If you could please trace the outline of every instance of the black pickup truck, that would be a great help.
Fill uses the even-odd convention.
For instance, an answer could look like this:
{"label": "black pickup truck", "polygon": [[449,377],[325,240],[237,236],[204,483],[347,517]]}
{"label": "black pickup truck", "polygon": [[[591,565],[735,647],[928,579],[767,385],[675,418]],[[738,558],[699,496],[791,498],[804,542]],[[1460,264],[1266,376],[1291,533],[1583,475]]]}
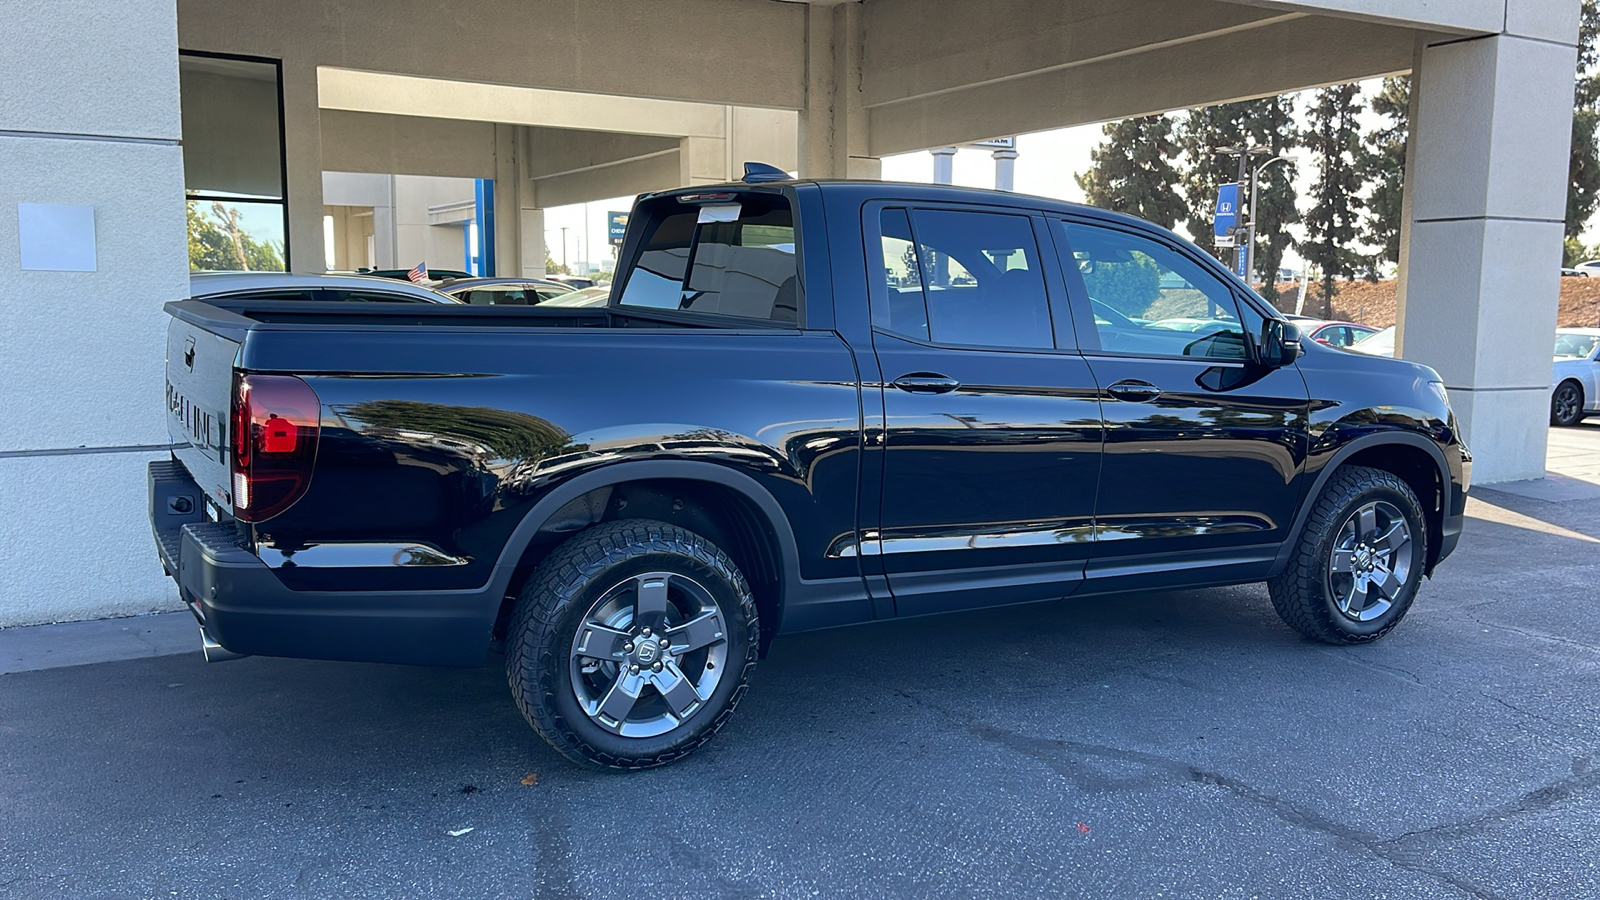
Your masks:
{"label": "black pickup truck", "polygon": [[167,403],[174,453],[150,469],[151,514],[161,559],[199,620],[207,647],[232,653],[441,665],[479,665],[502,640],[511,693],[534,728],[570,759],[625,769],[658,765],[691,753],[725,724],[773,636],[895,617],[1121,592],[1266,581],[1282,619],[1309,638],[1342,644],[1374,640],[1394,628],[1459,537],[1471,465],[1441,382],[1428,367],[1300,342],[1294,328],[1221,265],[1170,233],[1129,217],[1033,197],[945,187],[864,182],[765,181],[759,172],[744,182],[642,195],[630,218],[611,304],[594,310],[222,300],[170,302]]}

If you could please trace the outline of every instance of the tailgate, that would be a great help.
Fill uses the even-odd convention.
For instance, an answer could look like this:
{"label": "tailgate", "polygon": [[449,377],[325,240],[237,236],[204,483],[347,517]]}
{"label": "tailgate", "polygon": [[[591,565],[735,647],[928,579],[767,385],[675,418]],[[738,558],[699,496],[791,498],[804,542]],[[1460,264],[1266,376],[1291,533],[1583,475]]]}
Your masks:
{"label": "tailgate", "polygon": [[176,315],[169,322],[166,361],[166,394],[168,431],[177,457],[212,503],[231,513],[231,475],[228,445],[233,369],[240,344]]}

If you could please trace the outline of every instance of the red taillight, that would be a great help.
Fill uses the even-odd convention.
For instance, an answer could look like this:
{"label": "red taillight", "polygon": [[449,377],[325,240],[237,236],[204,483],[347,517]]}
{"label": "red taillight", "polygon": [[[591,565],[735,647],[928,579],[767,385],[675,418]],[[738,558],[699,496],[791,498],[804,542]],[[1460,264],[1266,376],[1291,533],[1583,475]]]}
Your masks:
{"label": "red taillight", "polygon": [[236,374],[233,406],[231,411],[233,494],[234,515],[245,521],[259,522],[283,512],[301,498],[309,486],[320,430],[320,402],[309,384],[294,376]]}

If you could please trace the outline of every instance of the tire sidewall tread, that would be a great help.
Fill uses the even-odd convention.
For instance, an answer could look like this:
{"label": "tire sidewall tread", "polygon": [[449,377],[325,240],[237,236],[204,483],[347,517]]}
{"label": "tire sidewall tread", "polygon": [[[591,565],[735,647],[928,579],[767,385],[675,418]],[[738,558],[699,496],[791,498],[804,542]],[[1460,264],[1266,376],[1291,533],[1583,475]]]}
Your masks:
{"label": "tire sidewall tread", "polygon": [[[1361,644],[1379,640],[1395,628],[1408,612],[1422,580],[1428,542],[1427,523],[1420,501],[1404,481],[1388,471],[1359,466],[1343,466],[1334,473],[1316,498],[1285,570],[1267,583],[1276,612],[1284,622],[1308,638],[1331,644]],[[1387,613],[1369,625],[1354,623],[1337,611],[1326,585],[1326,565],[1334,542],[1352,509],[1371,500],[1387,500],[1400,509],[1412,531],[1412,577]]]}
{"label": "tire sidewall tread", "polygon": [[[699,749],[726,724],[745,692],[758,655],[760,629],[756,606],[748,584],[732,560],[709,540],[680,527],[652,520],[630,519],[600,524],[577,534],[555,549],[534,572],[520,593],[508,632],[506,664],[508,682],[516,705],[538,734],[565,756],[583,765],[621,769],[643,769],[670,763]],[[568,682],[568,651],[576,624],[602,592],[609,589],[631,567],[672,571],[674,560],[702,569],[698,576],[714,575],[725,584],[705,584],[725,606],[731,598],[736,608],[722,610],[730,628],[726,670],[708,706],[723,698],[721,708],[700,710],[690,718],[690,725],[653,738],[625,738],[608,734],[582,716]],[[638,740],[641,752],[621,752],[598,744]]]}

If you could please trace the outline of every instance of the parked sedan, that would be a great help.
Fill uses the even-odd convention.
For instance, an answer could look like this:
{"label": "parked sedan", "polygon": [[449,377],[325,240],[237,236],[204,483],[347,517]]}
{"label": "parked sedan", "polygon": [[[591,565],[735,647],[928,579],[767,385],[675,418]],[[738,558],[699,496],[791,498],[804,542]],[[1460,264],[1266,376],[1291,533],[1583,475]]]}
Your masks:
{"label": "parked sedan", "polygon": [[574,292],[575,288],[562,283],[537,279],[517,278],[472,278],[449,280],[437,286],[439,290],[471,305],[537,305],[556,297]]}
{"label": "parked sedan", "polygon": [[1392,358],[1395,354],[1395,326],[1390,326],[1350,345],[1348,349],[1365,354]]}
{"label": "parked sedan", "polygon": [[455,298],[421,285],[368,275],[336,275],[272,272],[204,272],[190,274],[190,298],[202,299],[226,296],[271,300],[430,303],[458,303]]}
{"label": "parked sedan", "polygon": [[1563,328],[1557,330],[1554,351],[1554,370],[1552,382],[1551,423],[1558,426],[1575,426],[1588,415],[1600,413],[1600,328]]}
{"label": "parked sedan", "polygon": [[545,301],[544,306],[575,308],[605,307],[608,303],[612,286],[608,283],[598,285],[558,296]]}
{"label": "parked sedan", "polygon": [[1324,320],[1307,317],[1287,316],[1300,330],[1303,336],[1322,344],[1342,348],[1350,348],[1356,343],[1378,333],[1380,329],[1351,322],[1335,320]]}

